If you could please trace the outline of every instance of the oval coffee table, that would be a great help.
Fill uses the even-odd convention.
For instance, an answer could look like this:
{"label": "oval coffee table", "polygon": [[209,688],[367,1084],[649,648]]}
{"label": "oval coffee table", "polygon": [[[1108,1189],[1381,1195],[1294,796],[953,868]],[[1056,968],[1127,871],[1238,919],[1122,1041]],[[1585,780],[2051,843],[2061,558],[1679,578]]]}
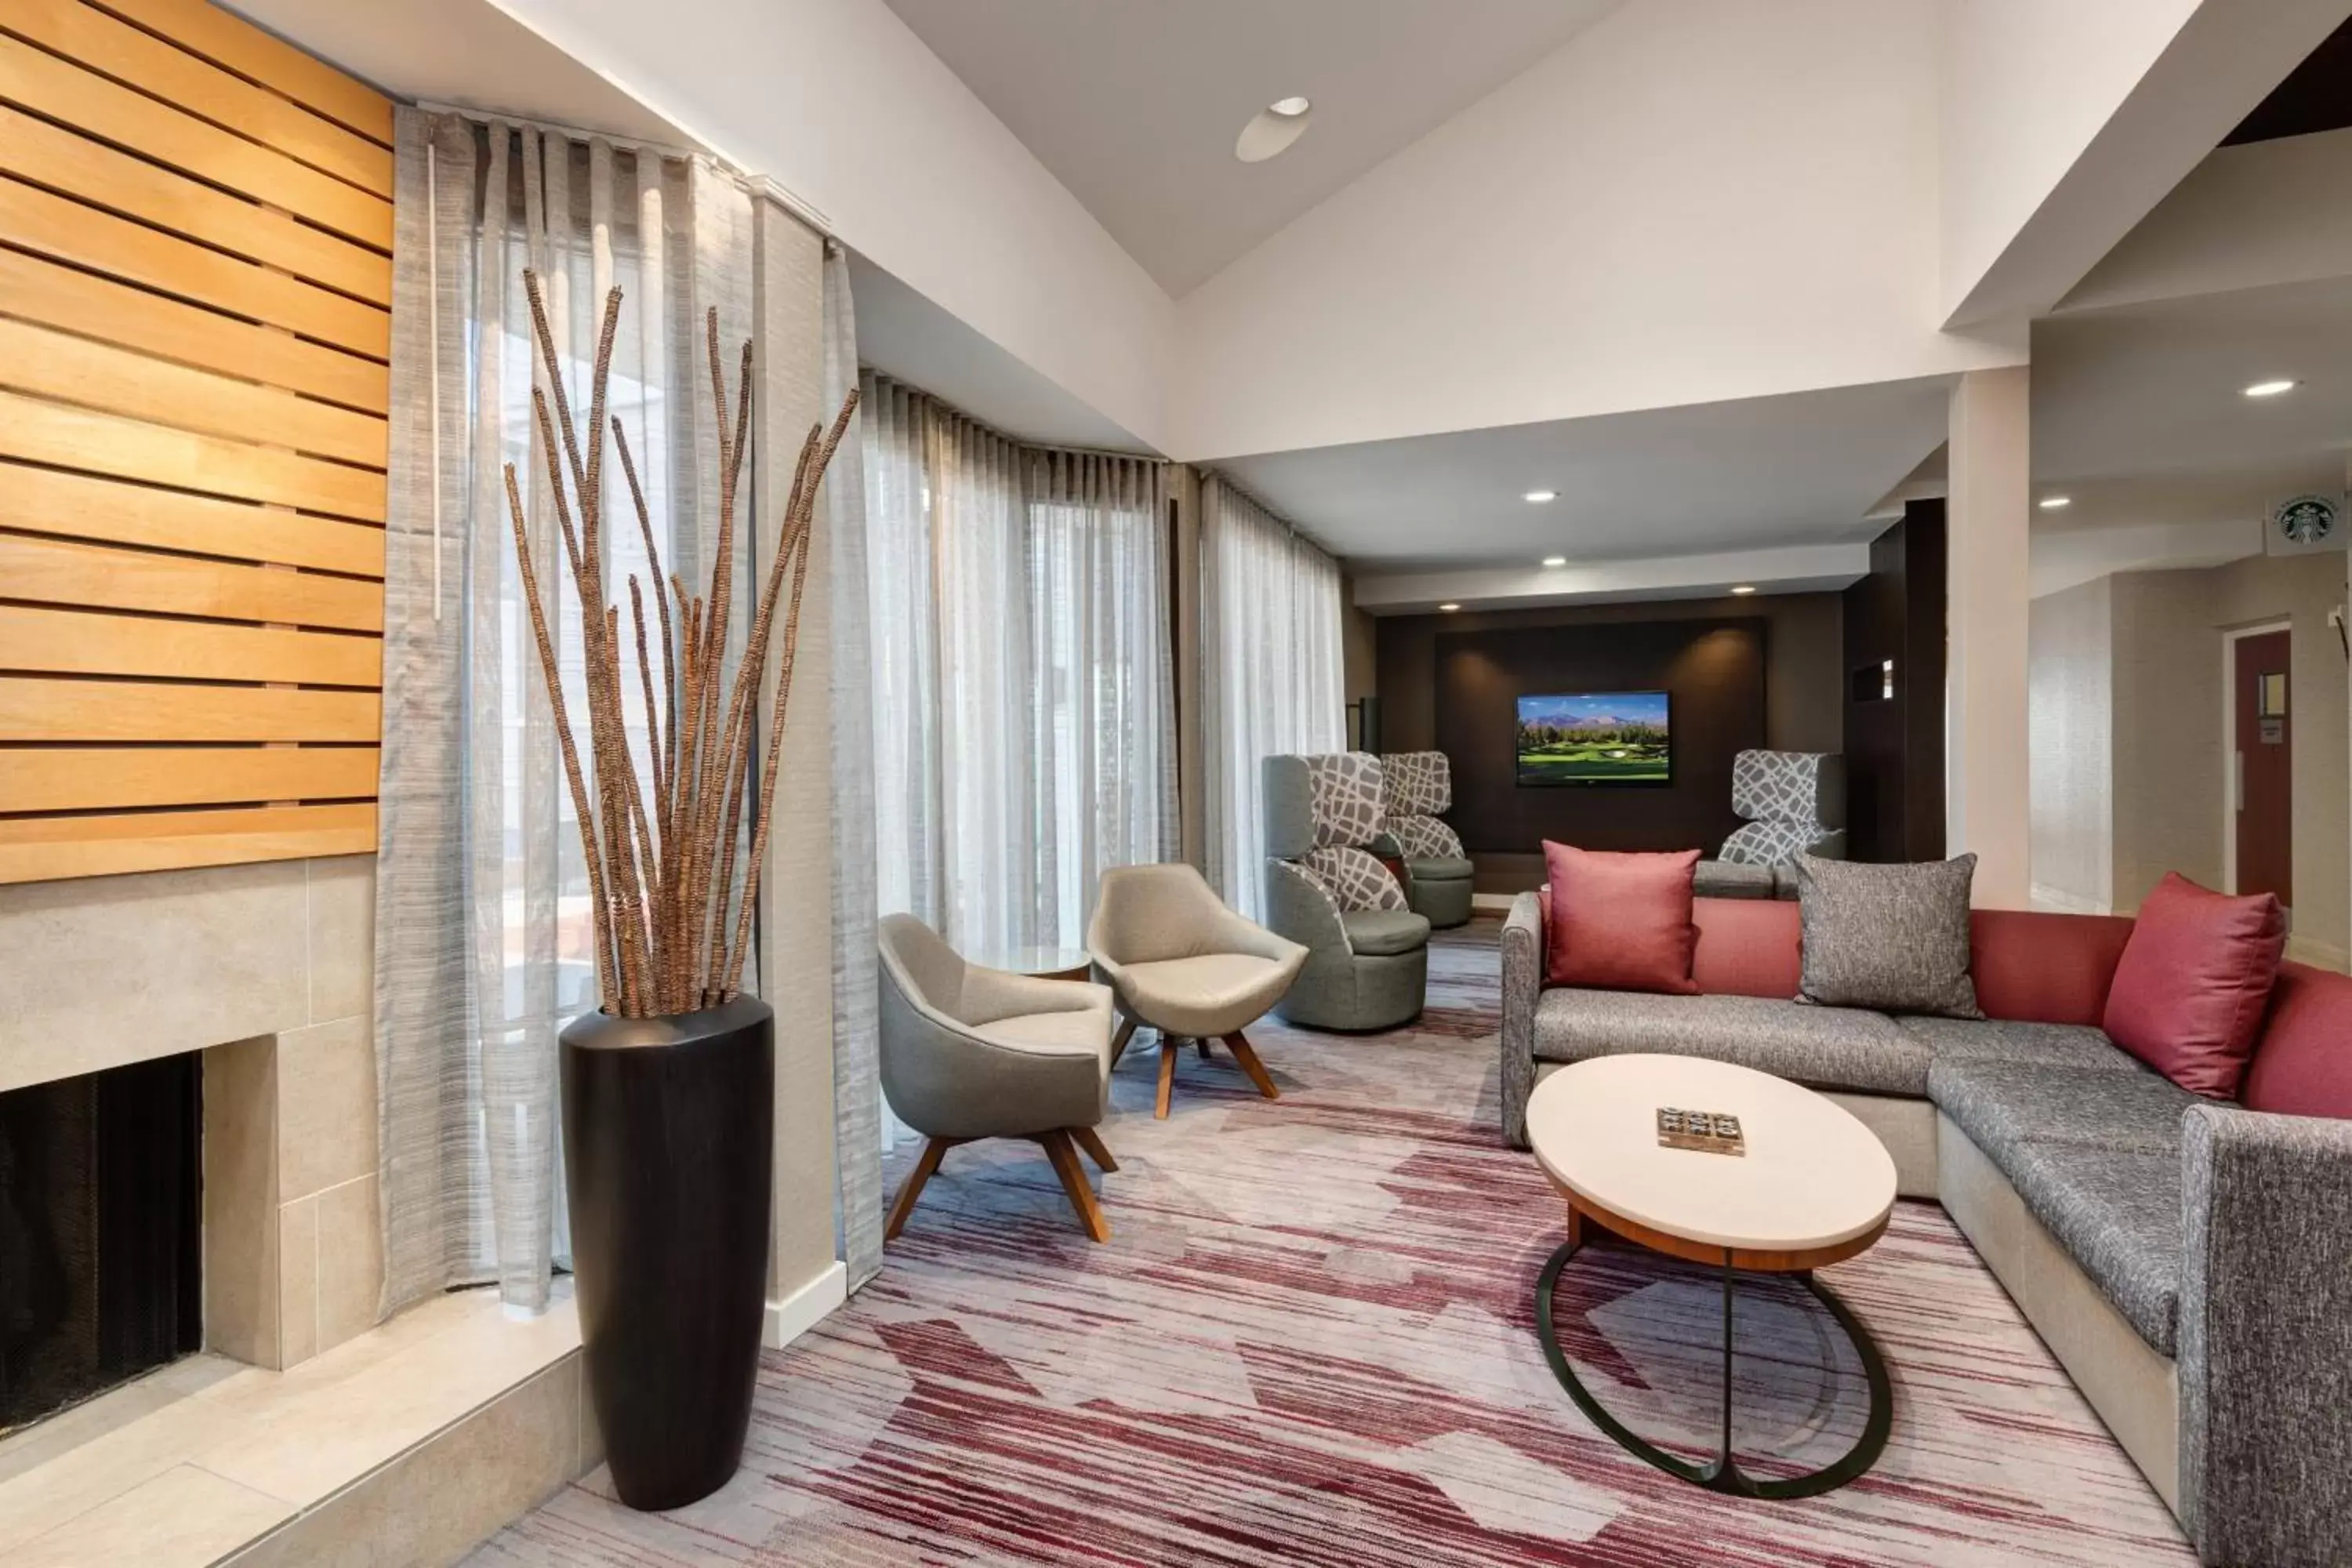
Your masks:
{"label": "oval coffee table", "polygon": [[[1570,1205],[1569,1239],[1547,1260],[1537,1287],[1538,1333],[1553,1372],[1580,1409],[1621,1446],[1661,1469],[1711,1490],[1762,1499],[1801,1498],[1832,1490],[1864,1474],[1882,1451],[1891,1426],[1891,1388],[1884,1362],[1863,1323],[1811,1270],[1860,1254],[1884,1234],[1895,1195],[1895,1168],[1879,1140],[1851,1113],[1809,1089],[1750,1068],[1696,1058],[1633,1054],[1593,1058],[1557,1068],[1536,1088],[1527,1110],[1534,1154]],[[1560,1349],[1552,1312],[1559,1275],[1595,1226],[1658,1252],[1723,1269],[1723,1426],[1718,1457],[1703,1465],[1681,1459],[1640,1437],[1603,1408],[1579,1379]],[[1793,1274],[1828,1310],[1853,1343],[1869,1384],[1870,1407],[1864,1432],[1848,1454],[1824,1468],[1791,1478],[1754,1479],[1738,1468],[1732,1448],[1733,1320],[1736,1276],[1741,1272]],[[1735,1116],[1745,1140],[1738,1154],[1661,1145],[1657,1112],[1664,1108]]]}

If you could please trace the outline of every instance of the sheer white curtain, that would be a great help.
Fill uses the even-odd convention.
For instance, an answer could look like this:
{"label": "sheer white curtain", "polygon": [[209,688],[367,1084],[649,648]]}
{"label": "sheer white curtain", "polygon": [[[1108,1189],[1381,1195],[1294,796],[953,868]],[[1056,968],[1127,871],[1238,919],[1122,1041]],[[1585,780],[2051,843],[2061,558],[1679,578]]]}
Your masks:
{"label": "sheer white curtain", "polygon": [[[522,270],[541,276],[567,394],[583,421],[604,290],[624,290],[609,394],[645,484],[666,569],[698,581],[718,512],[701,313],[718,305],[723,342],[738,342],[752,329],[751,199],[734,180],[707,166],[519,124],[401,110],[398,120],[392,467],[386,546],[385,681],[375,968],[385,1313],[448,1286],[496,1279],[510,1310],[530,1313],[547,1305],[551,1266],[564,1252],[554,1037],[596,997],[585,867],[520,585],[502,478],[510,462],[521,486],[570,711],[585,710],[580,605],[562,567],[530,395],[547,377],[533,347]],[[610,581],[647,573],[635,524],[608,529]],[[632,737],[644,742],[642,699],[632,687],[625,697]],[[632,517],[613,463],[612,516]]]}
{"label": "sheer white curtain", "polygon": [[1031,625],[1043,745],[1040,942],[1067,948],[1081,947],[1104,868],[1173,859],[1178,852],[1170,544],[1164,464],[1088,453],[1033,452],[1029,489]]}
{"label": "sheer white curtain", "polygon": [[1337,561],[1227,481],[1213,475],[1202,486],[1201,535],[1204,870],[1214,889],[1234,908],[1254,919],[1262,915],[1262,760],[1268,755],[1335,752],[1346,744],[1341,634],[1341,576]]}
{"label": "sheer white curtain", "polygon": [[1102,868],[1172,855],[1177,826],[1164,467],[1154,460],[1037,450],[1016,444],[908,387],[868,374],[864,417],[874,694],[878,908],[912,912],[982,963],[1021,947],[1079,943]]}

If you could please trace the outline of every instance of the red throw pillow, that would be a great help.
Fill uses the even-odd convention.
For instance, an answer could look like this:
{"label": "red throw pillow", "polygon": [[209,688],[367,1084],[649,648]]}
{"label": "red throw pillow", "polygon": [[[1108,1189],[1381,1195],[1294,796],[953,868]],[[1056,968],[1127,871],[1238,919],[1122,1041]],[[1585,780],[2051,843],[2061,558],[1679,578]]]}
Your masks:
{"label": "red throw pillow", "polygon": [[2181,1087],[2200,1095],[2223,1100],[2234,1098],[2253,1047],[2285,943],[2283,911],[2274,895],[2231,897],[2211,891],[2171,872],[2144,901],[2118,963],[2105,1011],[2104,1029],[2116,1044]]}
{"label": "red throw pillow", "polygon": [[1693,873],[1700,852],[1634,853],[1589,851],[1545,840],[1543,847],[1549,882],[1546,962],[1547,984],[1693,994],[1698,990],[1690,974],[1698,931],[1693,921]]}
{"label": "red throw pillow", "polygon": [[2280,967],[2266,1025],[2243,1080],[2242,1103],[2250,1110],[2301,1116],[2352,1119],[2352,978],[2289,962]]}

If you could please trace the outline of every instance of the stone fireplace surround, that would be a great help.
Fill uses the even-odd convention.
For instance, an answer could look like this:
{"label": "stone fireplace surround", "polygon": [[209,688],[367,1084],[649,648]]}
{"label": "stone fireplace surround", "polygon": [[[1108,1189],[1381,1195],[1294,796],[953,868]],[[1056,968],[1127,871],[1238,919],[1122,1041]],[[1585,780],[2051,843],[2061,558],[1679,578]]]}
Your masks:
{"label": "stone fireplace surround", "polygon": [[0,1440],[0,1563],[23,1568],[119,1561],[155,1568],[364,1563],[374,1568],[447,1562],[598,1462],[601,1449],[581,1391],[576,1314],[565,1291],[543,1318],[509,1322],[491,1291],[452,1292],[377,1324],[381,1274],[373,1013],[373,862],[364,856],[0,887],[0,1091],[180,1052],[204,1054],[204,1352]]}
{"label": "stone fireplace surround", "polygon": [[371,1040],[373,877],[369,856],[17,886],[0,889],[0,986],[10,1001],[0,1036],[0,1090],[181,1052],[203,1052],[205,1347],[232,1359],[275,1370],[293,1366],[374,1326],[382,1277],[376,1179],[375,1069]]}

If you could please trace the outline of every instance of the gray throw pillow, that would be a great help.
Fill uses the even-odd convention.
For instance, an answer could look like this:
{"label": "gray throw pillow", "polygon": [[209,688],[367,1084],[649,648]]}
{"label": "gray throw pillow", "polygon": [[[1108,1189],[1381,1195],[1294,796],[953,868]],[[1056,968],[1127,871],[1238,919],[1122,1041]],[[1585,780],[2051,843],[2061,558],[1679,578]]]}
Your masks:
{"label": "gray throw pillow", "polygon": [[1853,863],[1800,855],[1796,860],[1802,931],[1801,1001],[1898,1013],[1981,1019],[1970,973],[1969,894],[1977,857],[1968,854],[1942,862],[1893,865]]}

